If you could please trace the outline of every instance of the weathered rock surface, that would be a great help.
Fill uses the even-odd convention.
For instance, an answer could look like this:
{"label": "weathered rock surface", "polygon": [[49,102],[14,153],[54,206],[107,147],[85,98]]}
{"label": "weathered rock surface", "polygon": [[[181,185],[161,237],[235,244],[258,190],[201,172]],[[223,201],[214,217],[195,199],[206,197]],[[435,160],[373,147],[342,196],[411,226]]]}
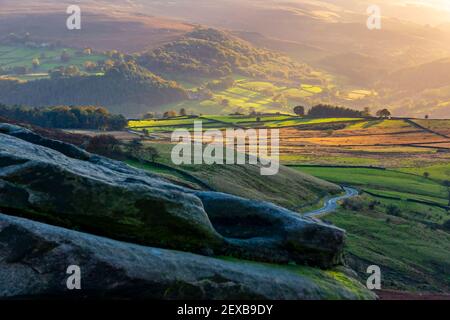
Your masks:
{"label": "weathered rock surface", "polygon": [[[313,279],[309,270],[308,277],[292,271],[249,263],[226,261],[182,252],[139,246],[39,223],[25,219],[0,214],[0,298],[96,298],[159,299],[346,299],[373,299],[375,296],[356,281],[340,274],[339,278],[345,278],[345,285],[323,273]],[[80,266],[81,273],[81,290],[67,290],[68,277],[67,268],[72,265]]]}
{"label": "weathered rock surface", "polygon": [[332,266],[340,263],[341,256],[339,252],[343,251],[344,239],[342,230],[328,225],[303,219],[288,210],[270,203],[248,200],[222,193],[206,192],[195,193],[201,200],[212,224],[219,233],[228,239],[229,253],[238,255],[244,258],[263,261],[286,262],[294,261],[298,263],[325,266]]}
{"label": "weathered rock surface", "polygon": [[0,210],[7,214],[24,216],[36,220],[141,244],[206,254],[228,255],[269,262],[294,262],[323,267],[329,267],[339,263],[344,240],[344,230],[302,218],[292,212],[268,203],[248,200],[224,194],[208,192],[202,193],[177,186],[157,176],[128,166],[122,163],[93,155],[68,144],[43,138],[20,127],[3,124],[0,128]]}

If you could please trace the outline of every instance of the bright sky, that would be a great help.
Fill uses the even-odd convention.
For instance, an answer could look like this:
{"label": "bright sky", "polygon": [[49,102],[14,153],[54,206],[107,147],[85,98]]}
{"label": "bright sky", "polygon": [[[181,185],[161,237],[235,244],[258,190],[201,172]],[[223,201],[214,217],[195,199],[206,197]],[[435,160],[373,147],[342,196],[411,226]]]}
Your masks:
{"label": "bright sky", "polygon": [[405,0],[404,2],[412,4],[428,6],[433,7],[438,9],[442,9],[450,11],[450,1],[448,0]]}

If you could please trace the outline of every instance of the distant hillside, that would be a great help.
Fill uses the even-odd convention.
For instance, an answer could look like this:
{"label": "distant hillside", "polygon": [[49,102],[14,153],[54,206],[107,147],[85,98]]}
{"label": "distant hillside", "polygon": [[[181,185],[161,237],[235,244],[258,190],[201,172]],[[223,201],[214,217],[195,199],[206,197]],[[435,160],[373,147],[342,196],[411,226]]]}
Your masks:
{"label": "distant hillside", "polygon": [[445,58],[417,66],[403,69],[389,75],[383,82],[384,86],[388,85],[395,89],[404,90],[411,92],[421,91],[427,89],[444,87],[450,85],[450,58]]}
{"label": "distant hillside", "polygon": [[55,78],[24,82],[13,80],[0,80],[0,102],[9,105],[15,104],[37,106],[68,105],[99,105],[111,108],[119,105],[128,107],[120,110],[125,114],[136,114],[143,110],[133,110],[135,105],[152,106],[179,101],[187,98],[185,90],[173,82],[167,81],[132,63],[123,63],[109,69],[104,76],[78,76]]}
{"label": "distant hillside", "polygon": [[64,5],[59,4],[46,7],[40,2],[35,1],[25,4],[14,1],[9,13],[8,8],[2,1],[2,11],[0,15],[0,38],[11,33],[30,33],[33,38],[45,42],[58,43],[64,46],[81,48],[92,47],[98,50],[117,50],[128,53],[156,47],[179,38],[186,33],[193,30],[193,25],[166,18],[155,17],[116,9],[106,10],[97,2],[90,5],[83,4],[83,22],[81,30],[74,32],[69,30],[65,27],[67,17]]}
{"label": "distant hillside", "polygon": [[193,76],[219,77],[237,73],[247,76],[264,79],[271,79],[301,81],[306,79],[310,82],[316,78],[311,72],[311,68],[304,64],[298,63],[281,54],[258,48],[228,33],[212,29],[199,28],[185,35],[182,39],[171,42],[155,50],[143,53],[138,59],[139,63],[155,73],[160,75],[175,74]]}
{"label": "distant hillside", "polygon": [[371,85],[374,81],[379,79],[389,71],[389,67],[386,62],[371,56],[352,52],[347,52],[334,55],[328,56],[316,62],[324,69],[335,74],[345,77],[349,83],[360,86],[363,85]]}

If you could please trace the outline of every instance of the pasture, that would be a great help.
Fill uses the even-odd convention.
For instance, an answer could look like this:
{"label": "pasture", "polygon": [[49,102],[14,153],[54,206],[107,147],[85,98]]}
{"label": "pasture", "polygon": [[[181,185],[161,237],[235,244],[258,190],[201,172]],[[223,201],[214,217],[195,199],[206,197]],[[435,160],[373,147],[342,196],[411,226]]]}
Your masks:
{"label": "pasture", "polygon": [[343,185],[351,185],[378,195],[394,197],[404,200],[411,199],[422,201],[427,201],[446,206],[449,202],[449,193],[447,188],[440,184],[430,179],[418,175],[391,170],[385,170],[366,168],[348,168],[312,166],[297,166],[295,169],[312,175],[328,181]]}
{"label": "pasture", "polygon": [[[96,62],[107,59],[106,55],[99,54],[83,55],[77,54],[77,50],[69,48],[52,48],[48,47],[38,48],[30,48],[23,46],[12,46],[0,45],[0,68],[4,69],[8,73],[3,77],[12,77],[24,80],[33,80],[48,77],[48,71],[57,67],[62,66],[66,67],[72,65],[77,66],[80,70],[84,70],[84,62],[89,61]],[[7,71],[16,67],[27,67],[31,72],[21,75],[15,75]],[[69,61],[65,62],[61,61],[61,55],[64,50],[70,55]],[[33,67],[33,59],[38,59],[40,64],[36,67]]]}
{"label": "pasture", "polygon": [[[213,95],[212,98],[200,100],[188,100],[176,103],[169,104],[158,107],[159,111],[177,110],[184,108],[189,111],[198,114],[231,114],[237,110],[241,110],[245,112],[252,110],[265,113],[276,113],[278,112],[287,113],[292,111],[292,107],[299,104],[305,104],[309,98],[319,97],[325,89],[319,86],[307,84],[293,85],[276,84],[266,81],[257,80],[235,75],[235,82],[234,86],[225,90],[212,91]],[[209,79],[196,80],[176,79],[185,89],[193,89],[207,83]]]}

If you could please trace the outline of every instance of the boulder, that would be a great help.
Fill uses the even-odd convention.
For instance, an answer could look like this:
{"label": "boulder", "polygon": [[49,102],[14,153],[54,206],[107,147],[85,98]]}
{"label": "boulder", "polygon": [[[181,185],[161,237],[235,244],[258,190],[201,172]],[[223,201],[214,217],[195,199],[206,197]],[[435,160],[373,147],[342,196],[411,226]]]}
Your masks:
{"label": "boulder", "polygon": [[345,234],[343,230],[316,220],[303,219],[298,215],[288,210],[270,203],[245,199],[227,194],[212,192],[197,192],[196,194],[201,200],[211,222],[216,230],[227,239],[228,254],[234,255],[236,254],[247,259],[285,263],[292,262],[308,265],[317,265],[323,267],[330,267],[341,262]]}
{"label": "boulder", "polygon": [[[306,267],[292,269],[239,261],[228,261],[182,252],[147,247],[122,242],[36,222],[21,218],[0,214],[0,298],[19,299],[47,298],[68,299],[73,298],[96,299],[100,298],[129,299],[287,299],[371,299],[376,297],[355,280],[333,271],[333,277],[324,272]],[[67,282],[72,283],[70,276],[74,275],[66,272],[70,266],[79,266],[80,290],[68,290]]]}
{"label": "boulder", "polygon": [[298,214],[265,202],[244,199],[222,193],[200,192],[176,185],[156,175],[132,168],[123,163],[88,153],[71,145],[41,137],[28,130],[15,126],[4,124],[0,127],[0,210],[7,214],[22,216],[36,220],[121,240],[147,245],[211,255],[228,255],[262,261],[286,263],[293,262],[327,268],[340,263],[345,234],[343,230],[314,221],[301,218]]}

